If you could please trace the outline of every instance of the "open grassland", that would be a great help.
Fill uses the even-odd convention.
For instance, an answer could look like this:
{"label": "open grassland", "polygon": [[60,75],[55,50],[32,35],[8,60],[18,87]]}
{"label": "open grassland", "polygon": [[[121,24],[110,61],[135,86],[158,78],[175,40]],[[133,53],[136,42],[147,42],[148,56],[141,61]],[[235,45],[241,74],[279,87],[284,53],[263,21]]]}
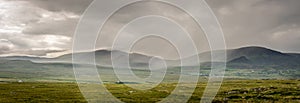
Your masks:
{"label": "open grassland", "polygon": [[[259,102],[267,102],[274,103],[272,102],[284,103],[288,102],[295,103],[300,103],[300,80],[227,80],[223,82],[223,83],[214,101],[215,102]],[[20,83],[10,82],[2,82],[0,85],[0,102],[44,102],[86,102],[79,90],[76,83],[71,83],[31,82]],[[176,83],[164,83],[166,84],[161,84],[155,88],[147,91],[139,91],[128,87],[123,84],[105,84],[106,88],[115,96],[121,100],[125,102],[156,102],[168,96],[176,85]],[[205,83],[199,83],[194,93],[188,102],[197,103],[200,101],[201,97],[206,85]]]}
{"label": "open grassland", "polygon": [[40,103],[51,102],[86,102],[80,92],[76,84],[74,83],[43,83],[33,82],[31,83],[0,83],[0,102],[8,102],[12,103],[19,102],[35,103],[40,102]]}

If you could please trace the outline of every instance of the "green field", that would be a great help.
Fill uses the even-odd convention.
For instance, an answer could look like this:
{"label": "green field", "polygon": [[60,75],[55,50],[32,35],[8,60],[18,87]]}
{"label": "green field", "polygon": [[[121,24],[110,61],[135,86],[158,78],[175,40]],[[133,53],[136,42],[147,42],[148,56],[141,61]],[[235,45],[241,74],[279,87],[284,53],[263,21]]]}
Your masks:
{"label": "green field", "polygon": [[[222,85],[214,101],[215,102],[259,102],[265,102],[274,103],[272,102],[284,103],[288,102],[295,103],[300,103],[300,80],[225,80]],[[22,83],[10,82],[0,82],[0,102],[29,102],[27,103],[37,102],[86,102],[84,98],[81,94],[78,88],[76,83],[42,82],[26,82]],[[147,91],[140,91],[127,87],[123,84],[113,84],[105,84],[107,89],[116,97],[125,102],[156,102],[168,96],[173,89],[177,85],[174,83],[169,83],[161,84],[155,88]],[[206,85],[205,83],[199,83],[193,95],[188,102],[194,103],[199,102],[204,89]]]}
{"label": "green field", "polygon": [[[23,103],[48,102],[67,102],[72,103],[77,102],[87,102],[81,93],[75,81],[72,65],[68,64],[36,64],[31,62],[15,61],[12,63],[5,63],[5,65],[0,65],[0,102],[7,102],[12,103],[19,102]],[[265,102],[274,103],[272,102],[284,103],[288,102],[295,103],[300,103],[300,84],[299,75],[300,73],[298,69],[278,69],[274,68],[254,69],[245,69],[227,68],[223,84],[213,102],[236,102],[238,103],[243,102],[245,103],[250,102],[258,103]],[[115,82],[119,80],[115,75],[113,68],[98,66],[98,72],[102,80],[105,85],[114,96],[125,102],[157,102],[168,96],[175,87],[180,75],[199,76],[199,82],[197,87],[189,102],[195,103],[199,103],[206,85],[207,79],[211,70],[210,68],[202,68],[200,74],[183,74],[180,72],[181,68],[172,68],[168,69],[162,84],[148,91],[140,91],[127,87],[123,84],[115,84]],[[149,71],[140,69],[134,69],[133,72],[138,76],[143,78],[149,75]],[[83,65],[85,71],[90,69],[89,65]],[[24,83],[17,83],[20,79]],[[138,83],[137,83],[133,85],[143,85]]]}

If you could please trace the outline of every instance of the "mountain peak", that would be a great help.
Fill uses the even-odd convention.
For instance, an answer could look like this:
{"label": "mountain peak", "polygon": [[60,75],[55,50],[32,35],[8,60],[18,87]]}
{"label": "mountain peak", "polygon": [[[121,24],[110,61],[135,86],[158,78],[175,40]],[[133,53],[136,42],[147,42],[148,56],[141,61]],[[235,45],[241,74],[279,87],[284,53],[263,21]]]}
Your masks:
{"label": "mountain peak", "polygon": [[281,53],[281,52],[270,49],[263,47],[255,46],[251,46],[249,47],[245,47],[237,49],[234,49],[232,53],[231,54],[237,55],[250,56],[255,55],[266,56],[283,55],[287,55],[283,53]]}

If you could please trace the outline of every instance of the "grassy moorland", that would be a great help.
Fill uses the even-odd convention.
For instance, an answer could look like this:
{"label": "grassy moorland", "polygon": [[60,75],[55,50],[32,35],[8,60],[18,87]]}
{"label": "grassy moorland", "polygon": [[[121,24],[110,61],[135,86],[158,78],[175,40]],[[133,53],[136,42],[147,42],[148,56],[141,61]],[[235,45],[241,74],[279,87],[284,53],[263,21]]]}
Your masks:
{"label": "grassy moorland", "polygon": [[[293,103],[300,103],[300,80],[226,80],[222,85],[214,101],[215,102],[259,102],[265,102],[274,103],[272,102],[284,103],[288,102]],[[2,82],[0,85],[0,101],[3,102],[61,102],[86,102],[79,90],[76,83],[42,82],[26,82],[22,83],[10,82]],[[123,84],[106,84],[106,88],[116,97],[125,102],[156,102],[164,98],[170,94],[176,85],[175,83],[164,83],[166,84],[161,84],[155,88],[147,91],[138,91],[131,88],[127,87]],[[188,102],[194,103],[198,103],[200,99],[206,85],[205,83],[199,83],[193,95]]]}

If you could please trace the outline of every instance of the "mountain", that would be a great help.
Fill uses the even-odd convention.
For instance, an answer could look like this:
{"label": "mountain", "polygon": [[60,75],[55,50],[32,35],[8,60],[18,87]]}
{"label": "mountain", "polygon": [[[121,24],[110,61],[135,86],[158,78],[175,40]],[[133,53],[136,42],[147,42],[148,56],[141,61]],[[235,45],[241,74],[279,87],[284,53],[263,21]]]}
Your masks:
{"label": "mountain", "polygon": [[266,67],[281,68],[299,68],[300,66],[300,61],[299,54],[293,54],[293,55],[286,53],[284,53],[269,49],[261,47],[244,47],[246,48],[241,48],[233,50],[230,51],[228,55],[229,58],[231,62],[228,63],[229,67],[231,64],[235,64],[239,63],[235,60],[236,61],[232,61],[232,60],[243,57],[247,58],[248,61],[251,61],[251,63],[245,63],[247,64],[258,67],[262,68]]}
{"label": "mountain", "polygon": [[28,60],[0,60],[0,67],[5,67],[3,66],[7,67],[11,66],[15,66],[16,64],[21,65],[26,67],[26,66],[34,64],[34,63]]}
{"label": "mountain", "polygon": [[259,47],[244,47],[246,48],[241,48],[233,50],[231,50],[228,54],[229,59],[234,59],[239,58],[243,56],[247,58],[253,62],[253,63],[258,64],[272,64],[277,63],[275,64],[281,63],[287,60],[294,59],[294,57],[290,55],[286,54],[280,52],[265,48]]}
{"label": "mountain", "polygon": [[[300,54],[292,53],[284,53],[273,50],[267,48],[259,47],[245,47],[242,48],[226,50],[227,56],[227,67],[226,76],[230,77],[253,78],[288,78],[292,79],[296,78],[300,78]],[[56,58],[27,57],[25,56],[0,57],[0,78],[9,78],[35,80],[39,81],[40,80],[70,81],[74,81],[74,76],[72,60],[72,54],[67,54]],[[79,58],[81,62],[76,63],[76,65],[79,65],[84,68],[91,68],[93,63],[87,62],[88,56],[95,54],[95,61],[97,65],[99,74],[100,73],[109,79],[108,81],[116,81],[116,79],[111,77],[114,75],[114,69],[112,69],[112,60],[122,63],[116,67],[121,69],[126,68],[126,60],[126,56],[129,55],[129,59],[131,68],[133,70],[140,75],[148,74],[149,61],[151,61],[149,66],[155,68],[160,69],[163,59],[155,57],[137,53],[129,53],[121,51],[98,50],[94,52],[84,52],[74,53],[74,55]],[[199,57],[201,65],[201,76],[209,76],[211,62],[218,63],[220,63],[222,52],[225,50],[216,50],[218,51],[205,52],[195,56]],[[180,75],[180,64],[181,60],[165,60],[170,70],[168,70],[171,75]],[[211,53],[215,53],[216,58],[212,62],[211,59]],[[195,67],[195,64],[182,65],[188,67]],[[191,57],[182,58],[187,61],[192,61]],[[111,58],[111,54],[115,54],[114,58]]]}
{"label": "mountain", "polygon": [[243,56],[240,57],[235,59],[234,59],[228,62],[229,63],[243,63],[248,64],[252,63],[247,57]]}
{"label": "mountain", "polygon": [[[159,60],[163,60],[160,58],[155,57],[144,55],[145,54],[133,53],[128,53],[121,51],[115,50],[111,51],[107,50],[98,50],[94,52],[80,52],[72,54],[68,54],[64,55],[54,58],[48,58],[34,57],[18,56],[4,57],[1,59],[8,60],[27,60],[31,61],[35,63],[64,63],[71,64],[72,62],[72,57],[73,55],[80,59],[80,62],[76,62],[79,64],[94,64],[90,62],[88,62],[91,56],[94,55],[95,55],[95,60],[96,64],[102,66],[111,67],[112,65],[112,61],[118,61],[118,62],[123,65],[117,65],[119,66],[126,67],[126,57],[129,56],[129,60],[130,66],[137,68],[141,68],[148,67],[148,64],[150,60],[152,60],[154,64]],[[116,58],[112,58],[112,54],[116,55],[114,57]]]}
{"label": "mountain", "polygon": [[[227,67],[234,68],[251,68],[249,69],[258,68],[289,68],[300,69],[300,54],[283,53],[270,49],[262,47],[258,47],[255,46],[251,47],[246,47],[235,49],[230,49],[226,51],[227,53]],[[218,58],[214,61],[210,61],[211,53],[215,53],[216,55],[220,55],[221,51],[222,50],[218,50],[218,51],[207,52],[199,54],[199,57],[206,62],[219,62]]]}
{"label": "mountain", "polygon": [[[122,66],[126,66],[127,56],[129,56],[129,60],[130,66],[135,67],[148,67],[148,62],[152,59],[154,58],[159,59],[159,58],[154,57],[141,54],[135,53],[127,53],[122,51],[112,50],[114,51],[102,50],[98,50],[94,52],[89,52],[77,53],[73,54],[77,57],[81,57],[82,60],[84,64],[91,64],[83,61],[88,61],[87,59],[91,59],[89,57],[94,53],[95,55],[95,61],[97,65],[106,66],[112,66],[112,61],[116,61],[121,62]],[[55,59],[55,61],[60,61],[71,62],[72,54],[69,54],[58,57],[58,58]],[[112,57],[112,53],[113,54],[115,55],[113,59]],[[120,64],[119,66],[121,66]]]}
{"label": "mountain", "polygon": [[6,57],[0,57],[0,59],[5,60],[24,60],[24,61],[28,60],[34,62],[45,60],[48,60],[50,58],[37,57],[23,56],[8,56]]}
{"label": "mountain", "polygon": [[[245,47],[236,49],[232,49],[226,50],[227,54],[227,63],[228,67],[235,68],[300,68],[300,54],[284,53],[262,47],[258,47],[252,46],[254,47]],[[87,64],[93,64],[86,62],[88,58],[87,57],[95,53],[95,60],[98,65],[110,67],[112,66],[112,60],[116,61],[125,62],[121,65],[126,66],[125,58],[128,54],[131,67],[141,68],[148,67],[149,61],[153,59],[158,63],[162,59],[142,54],[134,53],[127,53],[122,51],[112,50],[114,51],[104,50],[98,50],[94,52],[86,52],[74,53],[73,55],[75,55],[81,59],[82,63]],[[72,58],[72,54],[66,54],[56,58],[49,58],[27,57],[6,57],[1,59],[12,60],[29,60],[33,62],[40,63],[72,63]],[[199,57],[201,63],[214,62],[219,62],[222,56],[222,50],[217,50],[215,51],[206,52],[195,55]],[[180,60],[165,60],[169,66],[175,67],[180,66]],[[211,53],[215,53],[216,57],[215,61],[211,61]],[[111,58],[111,53],[117,55],[115,58]],[[182,59],[190,60],[188,59],[192,57],[190,57]]]}

